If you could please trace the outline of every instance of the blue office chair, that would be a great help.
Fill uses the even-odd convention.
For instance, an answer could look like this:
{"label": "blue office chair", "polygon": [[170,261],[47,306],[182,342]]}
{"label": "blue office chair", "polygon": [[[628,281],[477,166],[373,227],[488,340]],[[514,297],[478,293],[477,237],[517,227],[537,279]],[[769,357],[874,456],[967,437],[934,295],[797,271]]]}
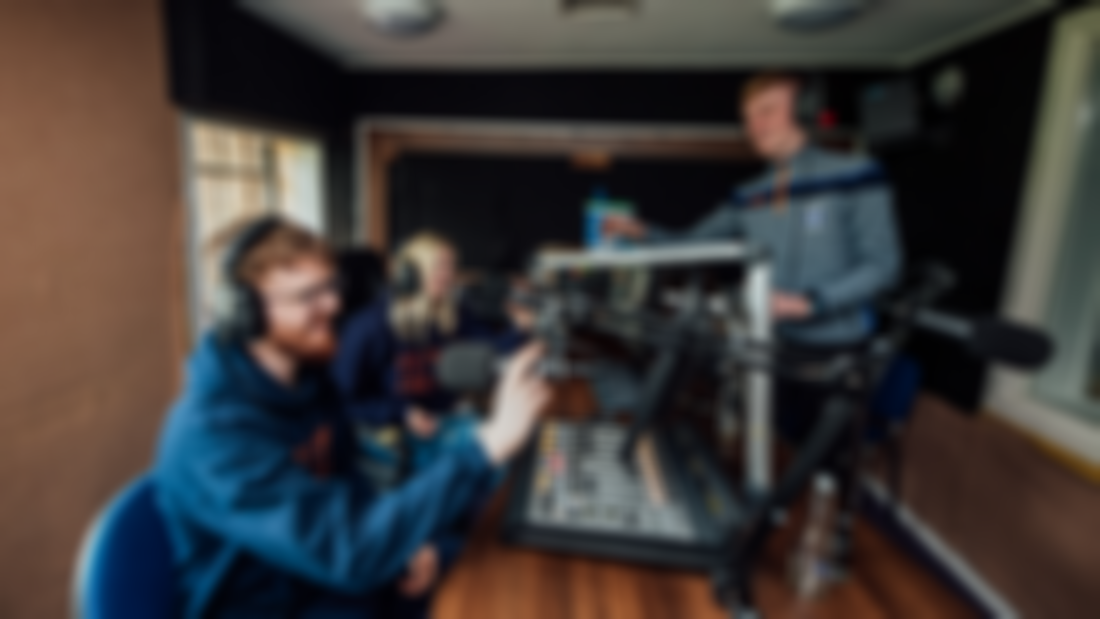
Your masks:
{"label": "blue office chair", "polygon": [[78,562],[75,587],[75,615],[82,619],[160,619],[174,616],[174,578],[169,540],[155,502],[155,487],[150,477],[144,476],[132,482],[109,503],[86,534]]}
{"label": "blue office chair", "polygon": [[866,441],[872,446],[880,448],[887,458],[889,490],[895,502],[900,501],[902,489],[903,431],[913,413],[921,382],[921,368],[915,360],[905,355],[898,355],[887,367],[869,403],[869,415]]}

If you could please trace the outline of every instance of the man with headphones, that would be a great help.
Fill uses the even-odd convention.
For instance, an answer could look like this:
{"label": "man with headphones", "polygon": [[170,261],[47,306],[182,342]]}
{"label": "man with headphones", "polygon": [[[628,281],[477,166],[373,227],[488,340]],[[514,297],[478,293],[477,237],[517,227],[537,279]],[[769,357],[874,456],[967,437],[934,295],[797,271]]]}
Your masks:
{"label": "man with headphones", "polygon": [[[741,105],[747,136],[755,150],[771,167],[760,177],[737,188],[727,201],[687,232],[671,233],[622,215],[605,221],[605,234],[640,242],[680,242],[740,238],[767,249],[772,262],[773,286],[771,305],[778,341],[804,358],[826,358],[858,348],[872,335],[874,319],[870,305],[896,282],[902,266],[902,253],[896,229],[892,194],[880,165],[865,156],[831,152],[813,145],[809,133],[821,95],[797,76],[781,73],[764,73],[749,80],[743,88]],[[775,380],[775,423],[789,440],[798,444],[810,433],[830,394],[827,389],[791,380]],[[849,515],[841,515],[836,543],[840,560],[850,561],[853,523]]]}
{"label": "man with headphones", "polygon": [[299,227],[277,218],[265,218],[233,231],[223,262],[224,289],[214,330],[203,338],[189,361],[187,381],[164,426],[154,471],[159,503],[169,533],[180,588],[181,617],[426,617],[429,594],[447,562],[455,531],[495,479],[498,468],[522,448],[548,398],[548,388],[533,372],[540,353],[537,343],[518,354],[503,375],[489,419],[403,485],[382,494],[356,470],[354,441],[325,367],[337,350],[333,324],[340,304],[331,254],[323,241]]}
{"label": "man with headphones", "polygon": [[[820,94],[798,77],[782,73],[764,73],[749,80],[742,91],[742,109],[747,136],[757,153],[770,164],[770,169],[760,177],[736,189],[729,200],[690,230],[673,234],[628,217],[612,217],[605,222],[605,232],[613,237],[652,242],[686,242],[740,237],[768,249],[772,261],[774,289],[771,304],[780,340],[809,354],[829,355],[862,344],[873,331],[872,301],[895,283],[901,269],[902,254],[896,229],[892,194],[880,165],[865,156],[831,152],[812,144],[809,133]],[[779,409],[784,416],[792,408],[803,419],[786,428],[796,439],[805,432],[825,394],[805,391],[800,385],[783,383],[778,388]]]}

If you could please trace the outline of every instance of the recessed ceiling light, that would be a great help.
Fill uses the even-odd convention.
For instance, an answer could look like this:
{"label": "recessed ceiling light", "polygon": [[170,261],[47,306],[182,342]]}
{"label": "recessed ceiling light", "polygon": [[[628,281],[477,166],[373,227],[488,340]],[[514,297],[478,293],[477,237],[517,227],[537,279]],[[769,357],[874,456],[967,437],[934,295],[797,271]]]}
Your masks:
{"label": "recessed ceiling light", "polygon": [[399,36],[414,36],[424,34],[436,28],[444,18],[444,11],[440,0],[361,0],[362,9],[369,22],[377,29],[387,34]]}
{"label": "recessed ceiling light", "polygon": [[872,0],[770,0],[773,16],[781,27],[797,30],[816,30],[839,25],[854,19],[870,6]]}
{"label": "recessed ceiling light", "polygon": [[583,19],[618,19],[634,17],[638,12],[640,0],[562,0],[562,6],[563,12],[567,17]]}

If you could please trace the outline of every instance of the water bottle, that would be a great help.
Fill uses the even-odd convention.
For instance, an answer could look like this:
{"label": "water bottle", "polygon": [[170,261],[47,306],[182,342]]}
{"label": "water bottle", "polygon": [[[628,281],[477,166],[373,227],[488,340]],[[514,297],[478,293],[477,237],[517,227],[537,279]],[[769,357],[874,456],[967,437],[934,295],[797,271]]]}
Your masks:
{"label": "water bottle", "polygon": [[595,187],[585,205],[584,220],[584,241],[587,249],[596,249],[601,247],[604,241],[603,228],[603,222],[607,209],[607,205],[609,201],[607,191],[602,187]]}
{"label": "water bottle", "polygon": [[585,245],[589,250],[612,249],[618,246],[617,242],[606,237],[604,233],[604,220],[609,216],[634,216],[634,205],[627,201],[611,199],[605,188],[601,187],[596,187],[585,204],[584,215],[584,237]]}
{"label": "water bottle", "polygon": [[809,599],[817,596],[836,580],[839,573],[835,565],[834,532],[838,507],[838,493],[836,479],[829,474],[821,473],[814,478],[809,515],[802,532],[801,537],[789,561],[789,574],[792,588],[799,599]]}

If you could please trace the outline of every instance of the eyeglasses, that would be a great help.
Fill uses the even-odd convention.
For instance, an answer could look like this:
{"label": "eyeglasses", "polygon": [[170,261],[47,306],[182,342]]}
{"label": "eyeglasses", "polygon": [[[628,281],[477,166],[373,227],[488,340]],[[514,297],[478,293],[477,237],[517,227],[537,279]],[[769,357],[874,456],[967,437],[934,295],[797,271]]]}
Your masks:
{"label": "eyeglasses", "polygon": [[266,299],[270,302],[277,303],[290,303],[302,305],[315,305],[328,295],[341,296],[345,288],[342,278],[336,276],[317,284],[305,288],[299,291],[276,295],[267,295]]}

